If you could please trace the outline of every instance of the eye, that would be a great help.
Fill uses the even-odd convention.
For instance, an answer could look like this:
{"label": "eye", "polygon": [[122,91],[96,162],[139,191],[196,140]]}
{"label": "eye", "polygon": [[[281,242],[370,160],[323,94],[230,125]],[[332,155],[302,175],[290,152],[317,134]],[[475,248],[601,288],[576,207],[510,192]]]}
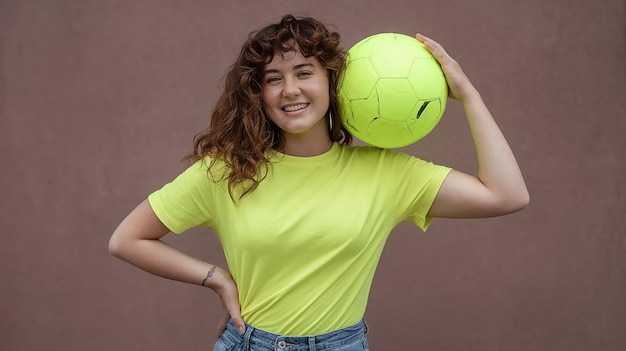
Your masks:
{"label": "eye", "polygon": [[280,78],[276,76],[269,76],[271,77],[267,77],[264,82],[269,85],[276,84],[280,81]]}
{"label": "eye", "polygon": [[300,78],[307,78],[313,74],[312,72],[308,71],[303,71],[299,72],[297,76]]}

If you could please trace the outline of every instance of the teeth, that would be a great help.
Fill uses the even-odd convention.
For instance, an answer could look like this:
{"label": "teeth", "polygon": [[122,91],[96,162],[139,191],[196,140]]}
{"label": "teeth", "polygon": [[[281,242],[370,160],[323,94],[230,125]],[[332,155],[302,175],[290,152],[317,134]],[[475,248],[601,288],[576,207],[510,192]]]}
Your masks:
{"label": "teeth", "polygon": [[297,105],[287,106],[283,108],[286,112],[291,112],[302,109],[308,106],[308,104],[299,104]]}

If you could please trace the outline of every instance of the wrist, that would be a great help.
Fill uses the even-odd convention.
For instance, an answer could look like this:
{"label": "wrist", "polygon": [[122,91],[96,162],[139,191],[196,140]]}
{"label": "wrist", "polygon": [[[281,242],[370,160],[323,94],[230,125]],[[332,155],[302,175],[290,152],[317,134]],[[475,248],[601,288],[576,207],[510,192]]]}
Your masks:
{"label": "wrist", "polygon": [[208,281],[212,278],[217,268],[216,266],[212,266],[207,272],[205,277],[202,280],[200,285],[204,287],[208,287],[209,285]]}
{"label": "wrist", "polygon": [[458,99],[462,104],[471,103],[477,101],[482,101],[482,98],[479,92],[475,87],[471,86],[465,89]]}
{"label": "wrist", "polygon": [[210,266],[207,270],[205,276],[199,281],[199,285],[210,288],[219,294],[219,292],[229,288],[232,285],[234,285],[234,281],[229,271],[226,270],[218,266]]}

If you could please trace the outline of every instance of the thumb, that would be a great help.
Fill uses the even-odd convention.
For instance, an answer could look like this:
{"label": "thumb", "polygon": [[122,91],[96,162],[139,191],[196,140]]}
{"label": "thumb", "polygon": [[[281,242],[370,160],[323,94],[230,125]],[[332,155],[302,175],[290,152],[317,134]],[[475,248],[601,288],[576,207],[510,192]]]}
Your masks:
{"label": "thumb", "polygon": [[246,328],[245,324],[241,316],[241,308],[239,302],[238,293],[236,287],[221,296],[223,307],[225,311],[230,317],[230,318],[240,334],[244,333]]}
{"label": "thumb", "polygon": [[246,327],[244,322],[241,316],[239,303],[237,300],[233,301],[225,301],[224,304],[225,309],[228,314],[232,322],[235,326],[240,334],[244,334]]}
{"label": "thumb", "polygon": [[240,315],[236,316],[231,316],[231,319],[233,323],[236,327],[238,331],[240,334],[244,334],[246,330],[246,327],[244,322]]}
{"label": "thumb", "polygon": [[229,272],[220,269],[218,276],[222,278],[214,289],[220,298],[226,317],[230,316],[230,318],[240,334],[244,334],[246,327],[241,315],[241,309],[239,301],[238,291],[235,283]]}

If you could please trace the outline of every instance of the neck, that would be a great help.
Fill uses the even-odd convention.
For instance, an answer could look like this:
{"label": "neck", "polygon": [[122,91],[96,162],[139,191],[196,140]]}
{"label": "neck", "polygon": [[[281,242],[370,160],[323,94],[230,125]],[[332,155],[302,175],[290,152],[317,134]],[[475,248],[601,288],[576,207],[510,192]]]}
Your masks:
{"label": "neck", "polygon": [[332,142],[326,135],[322,138],[303,138],[291,135],[293,136],[286,136],[286,144],[283,153],[288,155],[302,157],[308,157],[320,155],[329,151],[332,146]]}

